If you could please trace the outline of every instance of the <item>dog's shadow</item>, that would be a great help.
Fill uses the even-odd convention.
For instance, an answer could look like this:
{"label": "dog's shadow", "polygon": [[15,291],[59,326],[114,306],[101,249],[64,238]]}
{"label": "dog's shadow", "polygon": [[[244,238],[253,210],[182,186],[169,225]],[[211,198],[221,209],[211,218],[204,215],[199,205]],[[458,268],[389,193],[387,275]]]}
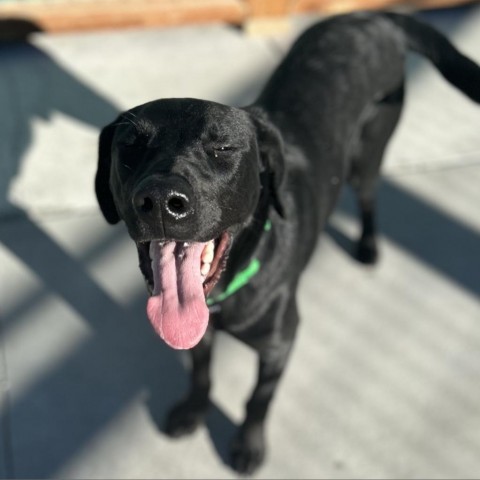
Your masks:
{"label": "dog's shadow", "polygon": [[356,260],[356,248],[358,241],[354,238],[343,231],[338,227],[330,223],[326,228],[325,232],[335,243],[338,247],[351,257]]}
{"label": "dog's shadow", "polygon": [[[473,228],[428,203],[412,192],[404,190],[401,186],[387,177],[383,177],[380,182],[377,197],[378,246],[380,251],[380,262],[383,242],[387,239],[428,265],[441,275],[449,279],[474,295],[480,297],[480,284],[478,280],[478,269],[479,235]],[[329,222],[326,232],[339,248],[356,259],[356,248],[360,231],[356,201],[351,189],[346,188],[335,210],[343,216],[354,220],[357,224],[357,236],[354,237],[335,222]],[[408,225],[404,222],[408,218]]]}
{"label": "dog's shadow", "polygon": [[[198,428],[206,428],[208,432],[212,445],[221,461],[227,466],[231,466],[230,459],[230,452],[229,448],[236,431],[239,426],[217,405],[211,401],[205,421],[205,424]],[[166,405],[164,395],[159,389],[152,389],[146,404],[149,413],[152,420],[160,433],[170,438],[166,430],[166,421],[171,408],[173,408],[182,398],[181,396],[176,398],[168,405]],[[185,380],[189,374],[188,368],[185,371]],[[173,396],[169,395],[169,401]]]}
{"label": "dog's shadow", "polygon": [[231,442],[238,427],[217,405],[212,404],[206,419],[206,426],[208,430],[212,444],[220,458],[226,465],[230,466],[230,451],[229,449]]}

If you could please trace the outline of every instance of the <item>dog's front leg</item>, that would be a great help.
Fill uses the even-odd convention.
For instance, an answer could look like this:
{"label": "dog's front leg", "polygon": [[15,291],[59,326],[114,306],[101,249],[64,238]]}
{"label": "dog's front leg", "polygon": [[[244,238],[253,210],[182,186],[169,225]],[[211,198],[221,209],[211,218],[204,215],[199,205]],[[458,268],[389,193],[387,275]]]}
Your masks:
{"label": "dog's front leg", "polygon": [[191,383],[190,390],[186,398],[173,407],[169,413],[166,421],[165,432],[172,437],[179,437],[191,433],[203,422],[209,406],[209,395],[211,383],[210,376],[210,367],[214,333],[212,329],[208,329],[206,333],[198,345],[191,350],[192,362]]}
{"label": "dog's front leg", "polygon": [[298,318],[295,302],[293,300],[285,312],[288,323],[288,333],[282,332],[281,339],[276,339],[267,347],[259,351],[259,365],[257,383],[249,400],[246,407],[246,417],[235,438],[232,447],[232,466],[237,472],[251,475],[262,463],[266,454],[265,433],[265,422],[271,402],[289,357],[295,334]]}
{"label": "dog's front leg", "polygon": [[282,353],[272,355],[268,354],[260,356],[258,380],[256,386],[250,399],[247,404],[245,420],[233,442],[232,449],[232,467],[241,474],[251,474],[260,466],[264,459],[266,450],[264,429],[265,421],[270,404],[279,381],[288,359],[287,345]]}

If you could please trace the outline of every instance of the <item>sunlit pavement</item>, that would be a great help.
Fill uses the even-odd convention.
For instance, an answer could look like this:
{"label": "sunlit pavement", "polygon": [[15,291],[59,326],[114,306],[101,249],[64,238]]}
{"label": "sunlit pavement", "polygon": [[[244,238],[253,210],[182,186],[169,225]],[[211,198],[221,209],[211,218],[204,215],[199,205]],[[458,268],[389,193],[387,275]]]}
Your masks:
{"label": "sunlit pavement", "polygon": [[[172,441],[161,432],[163,416],[187,386],[188,358],[169,349],[154,334],[145,316],[146,293],[138,268],[135,248],[121,226],[109,227],[98,212],[92,186],[99,128],[113,119],[120,110],[160,97],[200,97],[240,106],[251,102],[293,38],[312,18],[295,19],[293,31],[278,38],[248,37],[238,30],[221,25],[168,29],[136,30],[32,37],[32,44],[0,46],[0,299],[1,341],[0,374],[1,397],[0,476],[24,478],[235,478],[228,466],[228,448],[255,377],[255,356],[245,347],[222,335],[215,350],[213,405],[206,425],[188,438]],[[407,102],[401,124],[390,146],[379,196],[381,262],[374,268],[365,268],[352,259],[353,242],[358,234],[355,205],[347,191],[302,281],[298,298],[303,322],[293,356],[269,417],[267,461],[255,476],[267,478],[478,478],[480,459],[480,109],[446,83],[428,63],[415,57],[410,61]],[[443,30],[465,53],[480,62],[480,6],[428,14],[423,17]]]}

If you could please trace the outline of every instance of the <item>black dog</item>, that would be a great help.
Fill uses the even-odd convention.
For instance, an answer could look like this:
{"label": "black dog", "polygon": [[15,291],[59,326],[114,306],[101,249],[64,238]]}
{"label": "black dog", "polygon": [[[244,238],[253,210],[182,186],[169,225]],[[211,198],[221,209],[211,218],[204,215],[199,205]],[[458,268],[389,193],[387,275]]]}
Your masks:
{"label": "black dog", "polygon": [[210,385],[209,368],[214,329],[224,329],[259,352],[259,380],[246,407],[246,417],[232,446],[232,465],[238,472],[251,473],[260,465],[265,455],[264,424],[269,405],[288,359],[298,322],[296,291],[299,278],[345,182],[349,181],[358,194],[363,231],[358,244],[357,258],[366,264],[376,261],[374,197],[382,155],[401,113],[404,88],[404,61],[408,48],[425,55],[434,63],[446,79],[475,101],[480,103],[480,68],[458,52],[439,32],[411,18],[393,14],[359,13],[331,18],[307,30],[294,45],[253,106],[241,109],[195,99],[170,99],[154,101],[131,109],[101,132],[96,190],[101,210],[111,224],[123,219],[139,251],[140,266],[151,294],[147,307],[148,316],[156,332],[173,348],[192,348],[193,361],[192,385],[188,397],[170,412],[165,430],[174,437],[192,431],[203,419],[207,410]]}

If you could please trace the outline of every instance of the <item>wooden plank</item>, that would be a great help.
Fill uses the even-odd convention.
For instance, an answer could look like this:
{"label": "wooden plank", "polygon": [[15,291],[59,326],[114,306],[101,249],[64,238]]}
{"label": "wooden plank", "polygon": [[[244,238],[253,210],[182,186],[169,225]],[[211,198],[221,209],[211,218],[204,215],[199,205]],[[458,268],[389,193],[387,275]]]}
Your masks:
{"label": "wooden plank", "polygon": [[401,8],[409,9],[416,8],[437,8],[470,3],[466,0],[103,0],[99,1],[93,0],[42,0],[34,2],[9,1],[0,3],[0,19],[24,19],[32,22],[42,30],[52,32],[112,28],[163,26],[212,22],[225,22],[235,24],[245,24],[247,31],[251,30],[268,31],[285,29],[288,15],[306,12],[313,12],[329,14],[364,9]]}
{"label": "wooden plank", "polygon": [[291,0],[249,0],[246,2],[248,5],[248,15],[251,19],[251,17],[262,17],[285,16],[290,13]]}
{"label": "wooden plank", "polygon": [[107,28],[166,26],[220,21],[237,24],[242,23],[246,16],[246,3],[241,0],[111,0],[102,2],[86,1],[55,2],[33,3],[13,3],[0,4],[0,19],[11,18],[24,19],[33,22],[45,31],[54,32]]}

